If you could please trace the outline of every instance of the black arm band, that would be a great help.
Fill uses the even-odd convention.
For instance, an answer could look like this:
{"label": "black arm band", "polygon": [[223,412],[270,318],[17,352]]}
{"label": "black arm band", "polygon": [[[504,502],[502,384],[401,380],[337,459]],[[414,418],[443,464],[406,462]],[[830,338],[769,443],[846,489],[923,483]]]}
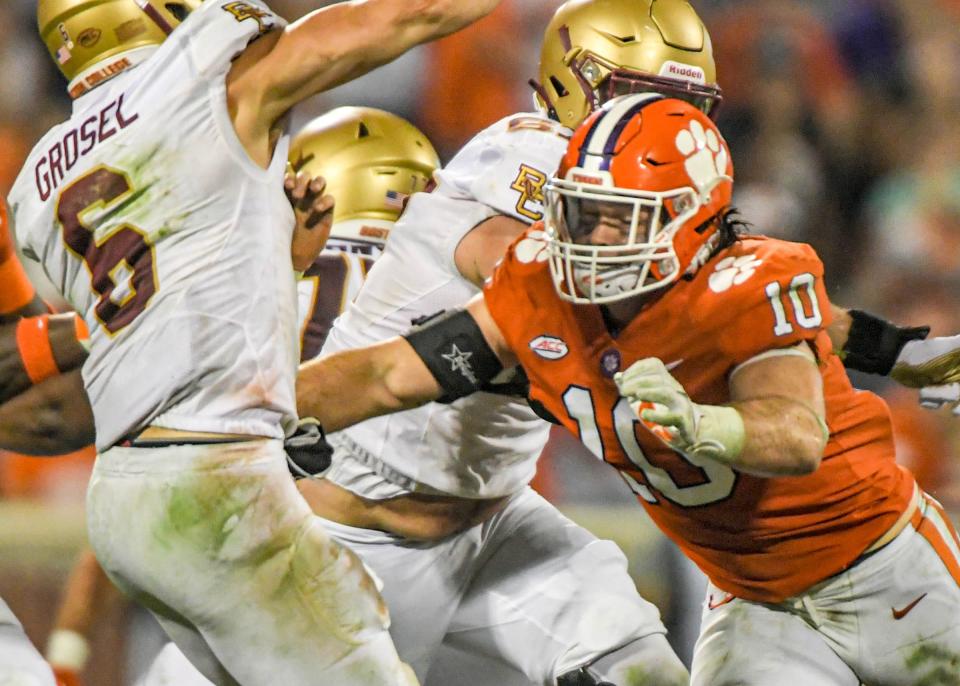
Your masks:
{"label": "black arm band", "polygon": [[930,327],[900,327],[863,311],[849,310],[852,321],[847,340],[841,352],[841,358],[846,368],[873,374],[888,375],[893,367],[900,352],[908,341],[925,339],[930,331]]}
{"label": "black arm band", "polygon": [[468,395],[482,388],[502,371],[502,365],[486,341],[473,316],[463,309],[455,309],[432,318],[424,324],[413,328],[403,336],[426,365],[444,392],[439,402],[449,402]]}

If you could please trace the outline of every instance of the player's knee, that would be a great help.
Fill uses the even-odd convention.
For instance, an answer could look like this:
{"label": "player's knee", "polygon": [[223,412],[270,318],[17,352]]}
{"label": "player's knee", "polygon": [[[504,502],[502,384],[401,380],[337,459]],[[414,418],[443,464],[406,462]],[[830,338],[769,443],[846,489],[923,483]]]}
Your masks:
{"label": "player's knee", "polygon": [[588,665],[560,676],[557,681],[557,686],[689,686],[689,673],[672,649],[663,634],[655,634],[634,641],[616,650],[599,657]]}

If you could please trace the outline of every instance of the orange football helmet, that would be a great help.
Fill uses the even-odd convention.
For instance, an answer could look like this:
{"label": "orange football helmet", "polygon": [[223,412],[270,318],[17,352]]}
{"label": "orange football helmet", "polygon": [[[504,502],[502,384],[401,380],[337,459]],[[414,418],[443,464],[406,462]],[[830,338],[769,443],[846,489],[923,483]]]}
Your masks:
{"label": "orange football helmet", "polygon": [[709,117],[691,104],[650,92],[616,97],[591,115],[574,133],[557,174],[545,188],[546,200],[545,224],[552,276],[559,295],[570,302],[599,304],[616,301],[666,287],[707,260],[715,246],[724,211],[732,205],[733,169],[728,146]]}

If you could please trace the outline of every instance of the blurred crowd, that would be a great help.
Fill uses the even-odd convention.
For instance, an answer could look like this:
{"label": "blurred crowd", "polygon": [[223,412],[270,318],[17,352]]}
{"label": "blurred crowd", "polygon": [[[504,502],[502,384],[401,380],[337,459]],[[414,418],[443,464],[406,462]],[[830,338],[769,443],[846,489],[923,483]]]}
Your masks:
{"label": "blurred crowd", "polygon": [[[960,132],[955,117],[960,105],[960,0],[693,0],[712,34],[718,75],[725,97],[717,120],[733,151],[737,181],[735,202],[754,231],[813,244],[826,264],[828,288],[835,303],[874,311],[901,323],[931,323],[934,335],[960,331],[955,285],[960,278]],[[559,0],[506,0],[494,14],[466,31],[413,52],[362,79],[322,96],[294,115],[296,124],[341,103],[378,106],[409,118],[427,133],[445,160],[473,134],[503,116],[532,107],[527,79],[535,77],[540,37]],[[35,32],[35,0],[3,0],[0,9],[0,185],[5,195],[28,150],[50,125],[65,118],[70,106],[63,83]],[[915,395],[870,378],[856,381],[886,395],[893,407],[901,460],[915,471],[923,487],[957,511],[960,506],[960,418],[918,409]],[[80,500],[85,483],[81,475],[90,456],[65,461],[49,461],[44,468],[8,456],[0,465],[0,493]],[[581,477],[578,467],[556,459],[556,470],[544,470],[541,487],[562,503],[578,497],[565,483]],[[273,7],[292,20],[324,3],[316,0],[268,0]],[[603,498],[581,485],[575,491]]]}

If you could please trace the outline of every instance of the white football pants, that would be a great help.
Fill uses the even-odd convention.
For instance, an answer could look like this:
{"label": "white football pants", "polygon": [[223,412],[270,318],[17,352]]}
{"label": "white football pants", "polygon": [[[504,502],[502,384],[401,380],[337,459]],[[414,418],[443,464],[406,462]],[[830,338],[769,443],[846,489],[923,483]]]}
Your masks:
{"label": "white football pants", "polygon": [[330,539],[294,486],[280,441],[259,440],[247,442],[153,448],[112,448],[98,457],[88,491],[87,512],[90,542],[106,572],[118,586],[157,616],[166,631],[195,665],[216,685],[269,686],[287,684],[301,686],[408,686],[416,683],[409,669],[400,662],[389,635],[387,610],[370,578],[355,555]]}

